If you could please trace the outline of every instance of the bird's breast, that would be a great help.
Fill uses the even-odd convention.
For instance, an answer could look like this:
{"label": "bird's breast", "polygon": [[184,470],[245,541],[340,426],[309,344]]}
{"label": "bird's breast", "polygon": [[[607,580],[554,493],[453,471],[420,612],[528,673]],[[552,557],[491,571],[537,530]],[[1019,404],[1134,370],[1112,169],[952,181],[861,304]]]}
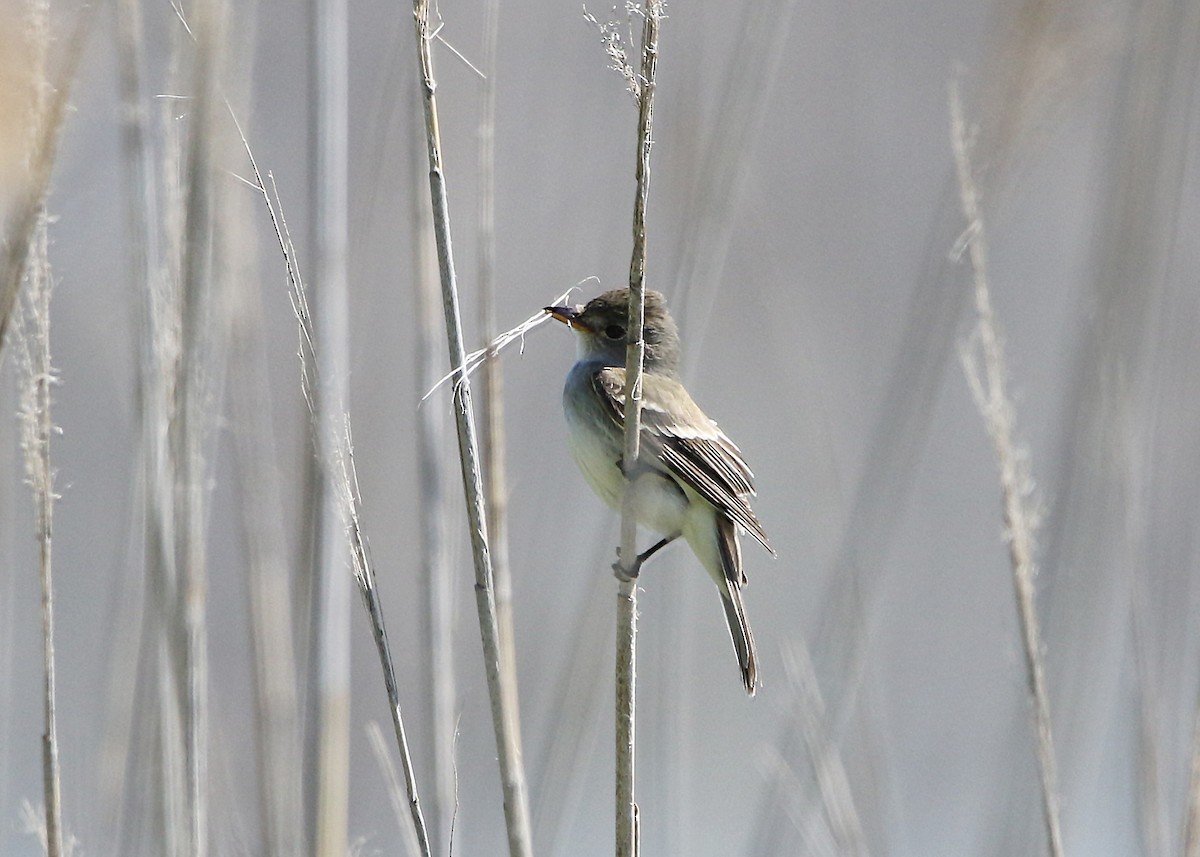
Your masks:
{"label": "bird's breast", "polygon": [[623,476],[618,465],[622,448],[620,432],[596,395],[591,383],[591,372],[577,364],[568,376],[563,395],[564,411],[568,428],[569,449],[578,467],[593,491],[614,509],[619,509],[623,487]]}

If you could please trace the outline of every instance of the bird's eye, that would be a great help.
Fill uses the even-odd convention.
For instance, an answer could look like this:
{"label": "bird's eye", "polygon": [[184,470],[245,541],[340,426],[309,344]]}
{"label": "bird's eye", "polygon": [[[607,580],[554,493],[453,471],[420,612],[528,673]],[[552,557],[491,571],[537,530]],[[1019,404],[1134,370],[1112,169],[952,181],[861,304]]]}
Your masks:
{"label": "bird's eye", "polygon": [[604,331],[605,336],[612,340],[619,340],[625,336],[625,328],[619,325],[614,324],[606,327]]}

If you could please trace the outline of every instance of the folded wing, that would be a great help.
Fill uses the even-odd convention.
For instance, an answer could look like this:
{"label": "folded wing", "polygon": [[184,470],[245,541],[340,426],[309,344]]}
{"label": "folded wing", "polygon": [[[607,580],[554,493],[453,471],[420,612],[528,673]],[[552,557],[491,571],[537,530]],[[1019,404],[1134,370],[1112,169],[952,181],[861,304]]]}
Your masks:
{"label": "folded wing", "polygon": [[[672,474],[749,533],[774,555],[765,531],[749,505],[748,498],[754,495],[753,475],[735,444],[704,414],[677,380],[663,375],[643,374],[642,440]],[[593,376],[593,384],[602,401],[606,401],[613,421],[623,428],[625,396],[625,369],[609,367],[598,370]]]}

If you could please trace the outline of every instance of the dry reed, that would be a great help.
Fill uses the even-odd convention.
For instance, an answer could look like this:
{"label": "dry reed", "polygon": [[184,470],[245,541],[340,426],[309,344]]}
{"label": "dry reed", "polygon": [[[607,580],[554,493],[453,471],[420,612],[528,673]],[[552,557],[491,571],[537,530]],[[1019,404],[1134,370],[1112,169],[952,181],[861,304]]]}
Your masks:
{"label": "dry reed", "polygon": [[[501,675],[503,661],[495,601],[494,580],[485,501],[469,376],[464,375],[454,387],[455,420],[475,569],[477,610],[498,756],[510,855],[527,857],[531,852],[527,790],[519,743],[511,716],[515,708],[508,699],[509,687]],[[451,366],[466,365],[456,274],[451,243],[449,214],[443,165],[430,42],[434,35],[430,25],[428,0],[414,0],[414,34],[416,38],[429,167],[430,194],[435,240],[438,253],[443,306]]]}
{"label": "dry reed", "polygon": [[977,323],[969,345],[961,351],[964,371],[992,442],[999,473],[1005,529],[1021,631],[1029,693],[1033,703],[1043,811],[1048,846],[1052,857],[1062,857],[1057,768],[1044,666],[1044,654],[1034,595],[1036,514],[1030,499],[1031,484],[1026,454],[1018,448],[1015,439],[1015,410],[1007,389],[1007,370],[1003,344],[996,329],[987,276],[988,266],[986,237],[978,193],[970,159],[972,140],[964,119],[958,91],[956,86],[951,90],[952,137],[962,210],[967,225],[961,240],[972,269]]}

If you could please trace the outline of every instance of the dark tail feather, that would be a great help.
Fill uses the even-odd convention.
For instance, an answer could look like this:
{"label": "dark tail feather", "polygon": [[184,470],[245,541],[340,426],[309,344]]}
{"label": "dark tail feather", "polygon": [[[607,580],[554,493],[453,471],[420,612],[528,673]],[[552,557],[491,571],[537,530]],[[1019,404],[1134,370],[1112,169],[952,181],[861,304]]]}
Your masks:
{"label": "dark tail feather", "polygon": [[722,592],[723,604],[729,629],[741,670],[743,683],[748,694],[754,696],[757,682],[757,669],[755,645],[749,624],[746,620],[740,590],[730,586],[728,593]]}
{"label": "dark tail feather", "polygon": [[750,626],[746,618],[740,589],[745,580],[742,568],[740,546],[737,539],[736,525],[730,520],[718,515],[718,539],[725,579],[721,582],[720,587],[726,619],[741,671],[744,685],[748,694],[754,696],[757,683],[757,665],[755,645]]}

